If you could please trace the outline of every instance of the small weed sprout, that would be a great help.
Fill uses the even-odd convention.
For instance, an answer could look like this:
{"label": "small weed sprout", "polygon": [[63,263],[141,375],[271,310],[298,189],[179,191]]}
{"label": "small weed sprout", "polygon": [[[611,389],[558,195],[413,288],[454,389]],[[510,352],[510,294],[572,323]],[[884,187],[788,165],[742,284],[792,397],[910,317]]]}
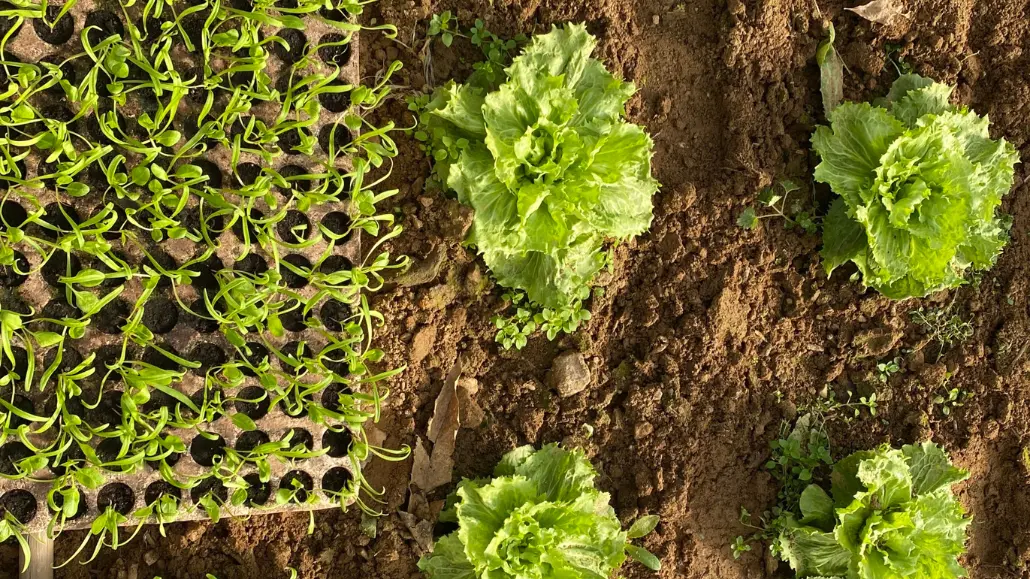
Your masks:
{"label": "small weed sprout", "polygon": [[824,418],[822,420],[839,419],[846,423],[850,423],[861,415],[861,411],[865,409],[871,417],[876,417],[878,412],[877,401],[877,395],[874,391],[867,396],[858,396],[857,401],[853,391],[849,390],[846,393],[847,399],[838,401],[836,392],[827,387],[819,398],[814,402],[800,409],[805,413],[811,413]]}
{"label": "small weed sprout", "polygon": [[951,377],[950,373],[946,375],[944,382],[940,387],[939,393],[934,397],[933,402],[935,406],[938,406],[942,414],[946,417],[950,416],[954,410],[963,406],[975,395],[971,392],[957,387],[949,387],[949,382]]}
{"label": "small weed sprout", "polygon": [[[731,546],[734,559],[739,559],[746,553],[752,551],[752,547],[748,540],[741,536],[737,536]],[[748,513],[746,509],[742,508],[741,510],[740,523],[746,525],[750,520],[750,513]]]}
{"label": "small weed sprout", "polygon": [[427,34],[430,37],[440,37],[441,41],[446,47],[450,47],[453,43],[455,37],[465,37],[458,30],[458,23],[457,19],[449,9],[441,13],[435,14],[431,17],[428,27]]}
{"label": "small weed sprout", "polygon": [[796,199],[788,205],[790,194],[800,190],[800,186],[791,180],[780,180],[775,185],[763,189],[758,198],[760,204],[772,212],[760,215],[753,205],[748,207],[738,216],[737,224],[747,230],[754,230],[761,220],[778,217],[784,219],[786,229],[797,227],[808,233],[816,233],[819,227],[816,219],[809,211],[804,210],[800,200]]}
{"label": "small weed sprout", "polygon": [[901,370],[900,366],[901,358],[896,358],[883,362],[877,363],[876,368],[876,376],[878,381],[882,384],[887,384],[892,376],[896,374]]}

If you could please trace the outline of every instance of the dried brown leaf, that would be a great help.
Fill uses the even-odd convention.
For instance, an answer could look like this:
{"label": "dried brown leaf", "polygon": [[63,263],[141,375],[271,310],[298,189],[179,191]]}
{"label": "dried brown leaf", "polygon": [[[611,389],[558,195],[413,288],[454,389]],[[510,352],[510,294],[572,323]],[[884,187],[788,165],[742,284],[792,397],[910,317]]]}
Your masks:
{"label": "dried brown leaf", "polygon": [[398,516],[409,532],[421,551],[419,554],[425,553],[432,550],[433,542],[433,527],[432,523],[426,520],[422,520],[410,513],[399,511]]}
{"label": "dried brown leaf", "polygon": [[460,355],[446,378],[442,389],[435,402],[434,411],[427,428],[427,438],[433,445],[430,453],[421,437],[417,439],[413,457],[413,464],[410,483],[422,491],[429,492],[450,482],[453,475],[454,462],[453,455],[455,448],[457,433],[461,425],[459,407],[460,406],[457,384],[462,368],[463,360]]}
{"label": "dried brown leaf", "polygon": [[887,25],[891,23],[896,17],[903,16],[907,16],[900,5],[900,0],[874,0],[866,4],[852,8],[845,8],[850,11],[871,22]]}
{"label": "dried brown leaf", "polygon": [[413,464],[410,482],[419,489],[428,492],[451,482],[454,464],[453,457],[453,442],[448,449],[438,447],[434,449],[432,456],[427,451],[420,437],[416,442],[415,449],[413,453]]}
{"label": "dried brown leaf", "polygon": [[430,441],[437,444],[442,433],[456,434],[459,425],[458,399],[456,393],[456,384],[462,370],[463,359],[460,355],[445,380],[443,387],[435,402],[434,411],[427,428],[427,435]]}

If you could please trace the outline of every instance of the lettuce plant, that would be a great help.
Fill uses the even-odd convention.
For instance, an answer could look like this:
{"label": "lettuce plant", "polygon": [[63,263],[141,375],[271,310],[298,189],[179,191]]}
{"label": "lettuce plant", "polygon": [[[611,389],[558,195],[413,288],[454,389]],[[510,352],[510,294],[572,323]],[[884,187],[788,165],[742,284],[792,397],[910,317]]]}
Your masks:
{"label": "lettuce plant", "polygon": [[991,268],[1006,242],[1009,220],[996,214],[1002,198],[1011,188],[1018,154],[1008,141],[990,139],[988,118],[949,103],[953,88],[910,73],[899,78],[880,107],[865,103],[844,103],[829,113],[830,126],[817,127],[812,145],[822,159],[815,171],[815,180],[829,184],[839,198],[834,201],[824,223],[823,265],[828,273],[848,262],[855,262],[864,283],[893,299],[925,296],[931,292],[961,285],[966,272]]}
{"label": "lettuce plant", "polygon": [[652,196],[660,186],[651,175],[652,141],[641,127],[624,121],[625,104],[635,91],[634,85],[617,79],[592,55],[597,42],[582,25],[569,25],[535,37],[507,69],[492,61],[481,64],[465,85],[450,83],[438,90],[423,112],[421,138],[429,141],[437,178],[476,214],[466,243],[476,246],[501,286],[525,291],[531,301],[547,308],[564,308],[581,301],[592,278],[606,264],[602,247],[606,238],[627,239],[647,231],[652,219]]}
{"label": "lettuce plant", "polygon": [[504,456],[490,480],[463,481],[449,502],[453,505],[441,515],[441,520],[459,523],[458,530],[440,539],[431,553],[420,560],[419,567],[431,579],[581,578],[606,579],[630,556],[655,570],[660,567],[658,559],[646,550],[628,543],[628,539],[641,537],[651,532],[658,523],[657,516],[643,517],[625,532],[609,503],[610,497],[594,488],[595,471],[581,450],[566,450],[552,443],[538,451],[529,446],[519,448]]}
{"label": "lettuce plant", "polygon": [[944,451],[930,441],[895,449],[887,447],[856,453],[838,462],[833,469],[829,494],[819,485],[809,485],[800,496],[800,519],[788,513],[772,549],[796,571],[798,577],[844,577],[851,579],[954,578],[966,575],[957,558],[964,552],[965,534],[968,521],[950,486],[967,478],[968,473],[951,465]]}

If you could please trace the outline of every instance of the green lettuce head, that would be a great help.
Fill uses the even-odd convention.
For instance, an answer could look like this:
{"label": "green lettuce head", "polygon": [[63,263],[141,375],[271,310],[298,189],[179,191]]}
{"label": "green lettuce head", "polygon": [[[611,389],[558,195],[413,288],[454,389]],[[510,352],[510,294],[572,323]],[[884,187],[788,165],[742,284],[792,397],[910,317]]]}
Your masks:
{"label": "green lettuce head", "polygon": [[830,127],[818,126],[812,145],[822,160],[815,170],[815,180],[828,184],[840,197],[833,202],[824,223],[824,246],[822,254],[827,273],[850,261],[856,264],[865,284],[894,299],[924,296],[932,292],[961,285],[968,270],[990,269],[1007,241],[1008,223],[996,214],[1002,198],[1012,187],[1018,154],[1009,142],[989,138],[989,119],[949,104],[952,88],[915,75],[904,75],[896,81],[882,106],[846,102],[829,113]]}
{"label": "green lettuce head", "polygon": [[654,569],[660,568],[658,560],[644,549],[628,544],[628,539],[644,536],[653,530],[658,521],[656,516],[643,517],[626,532],[609,504],[610,496],[594,488],[596,472],[580,450],[567,450],[552,444],[537,451],[532,447],[521,447],[506,455],[495,470],[495,478],[488,481],[463,481],[452,500],[457,502],[441,515],[441,520],[457,521],[460,529],[438,540],[432,553],[420,559],[419,568],[431,579],[608,579],[629,555]]}
{"label": "green lettuce head", "polygon": [[503,73],[490,62],[483,66],[463,86],[452,82],[437,92],[423,116],[425,137],[430,140],[439,180],[457,193],[459,201],[476,210],[467,243],[476,246],[501,286],[524,290],[532,301],[556,309],[582,298],[590,281],[605,263],[601,245],[606,238],[627,239],[647,231],[652,219],[652,196],[660,186],[651,176],[652,141],[642,128],[624,121],[625,104],[635,91],[635,87],[612,76],[600,61],[590,58],[597,42],[582,25],[570,25],[536,37]]}
{"label": "green lettuce head", "polygon": [[816,485],[807,486],[800,499],[801,520],[789,517],[773,548],[796,572],[798,577],[838,577],[850,579],[951,579],[965,576],[967,572],[958,564],[958,558],[965,550],[966,529],[969,523],[951,490],[952,485],[967,478],[968,473],[951,465],[943,450],[928,441],[918,445],[906,445],[900,450],[883,447],[875,451],[859,452],[837,463],[831,476],[831,494]]}

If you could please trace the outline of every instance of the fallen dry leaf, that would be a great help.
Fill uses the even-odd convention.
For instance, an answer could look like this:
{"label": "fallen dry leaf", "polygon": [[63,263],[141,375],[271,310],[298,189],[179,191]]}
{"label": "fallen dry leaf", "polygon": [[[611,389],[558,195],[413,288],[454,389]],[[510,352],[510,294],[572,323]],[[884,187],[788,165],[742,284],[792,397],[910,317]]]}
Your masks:
{"label": "fallen dry leaf", "polygon": [[399,511],[397,514],[422,552],[420,554],[431,551],[433,546],[433,524],[426,520],[421,520],[410,513]]}
{"label": "fallen dry leaf", "polygon": [[413,491],[410,494],[407,511],[420,519],[431,520],[430,506],[424,493],[420,491]]}
{"label": "fallen dry leaf", "polygon": [[900,5],[900,0],[874,0],[861,6],[846,9],[871,22],[887,25],[891,23],[893,19],[899,16],[907,17],[907,15],[902,9]]}
{"label": "fallen dry leaf", "polygon": [[435,402],[433,415],[430,419],[427,428],[427,435],[430,441],[437,444],[442,433],[456,434],[459,423],[458,399],[456,393],[456,385],[462,371],[463,359],[460,355],[445,379],[443,387]]}
{"label": "fallen dry leaf", "polygon": [[427,451],[420,437],[416,442],[413,454],[413,464],[410,483],[426,493],[451,482],[454,464],[453,457],[453,443],[449,453],[442,449],[434,449],[432,457]]}
{"label": "fallen dry leaf", "polygon": [[460,356],[448,374],[434,407],[434,412],[427,427],[427,437],[433,444],[431,454],[427,449],[422,437],[418,437],[413,455],[413,464],[410,483],[427,493],[450,482],[452,477],[454,464],[453,456],[457,433],[460,427],[459,399],[456,385],[461,372],[463,360]]}

